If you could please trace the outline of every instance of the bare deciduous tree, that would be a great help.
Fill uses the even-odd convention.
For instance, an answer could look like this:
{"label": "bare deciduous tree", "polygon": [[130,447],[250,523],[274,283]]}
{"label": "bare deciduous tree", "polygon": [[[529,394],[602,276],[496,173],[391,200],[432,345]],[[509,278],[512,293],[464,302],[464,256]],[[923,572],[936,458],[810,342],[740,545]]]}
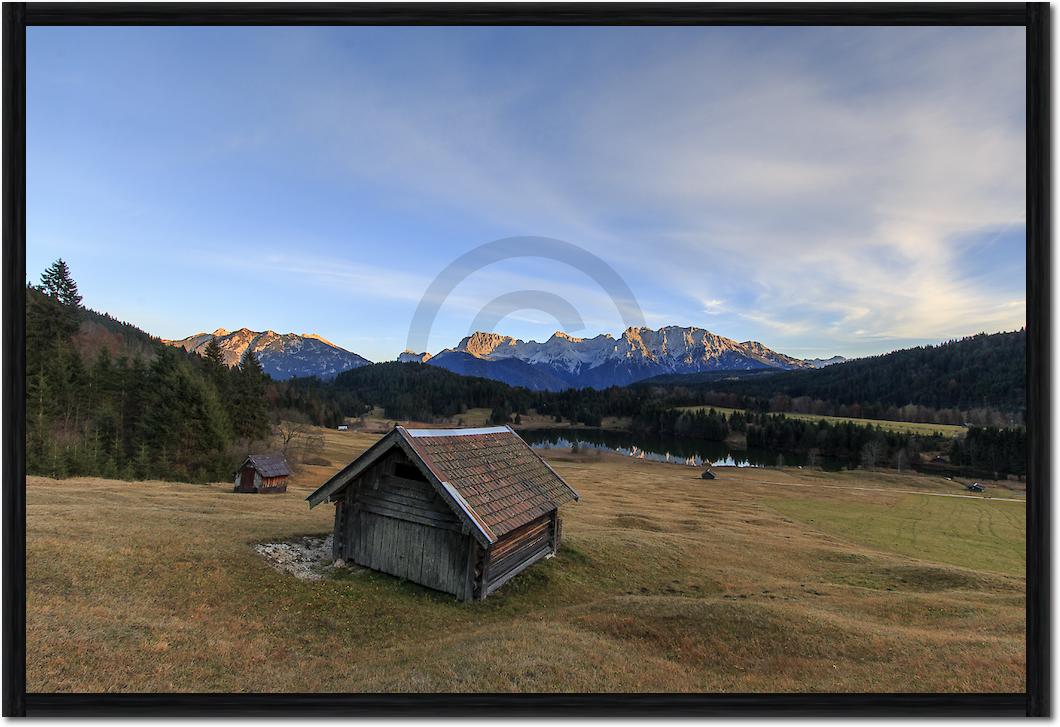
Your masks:
{"label": "bare deciduous tree", "polygon": [[285,410],[277,414],[279,420],[275,429],[280,439],[282,452],[286,458],[299,440],[309,433],[310,426],[304,413],[293,410]]}
{"label": "bare deciduous tree", "polygon": [[302,459],[305,460],[312,456],[317,455],[323,451],[325,446],[325,438],[323,434],[318,433],[306,432],[299,438],[302,454]]}
{"label": "bare deciduous tree", "polygon": [[900,474],[902,472],[908,460],[908,456],[905,449],[900,449],[894,454],[893,463]]}
{"label": "bare deciduous tree", "polygon": [[877,464],[883,453],[883,442],[878,439],[872,439],[863,446],[861,454],[861,460],[862,464],[866,469],[875,470]]}

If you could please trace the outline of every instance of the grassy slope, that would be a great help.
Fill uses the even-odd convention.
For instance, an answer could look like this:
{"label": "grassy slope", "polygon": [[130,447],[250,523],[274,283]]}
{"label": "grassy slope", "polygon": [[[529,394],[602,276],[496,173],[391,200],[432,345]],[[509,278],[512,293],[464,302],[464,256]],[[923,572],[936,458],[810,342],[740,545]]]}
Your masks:
{"label": "grassy slope", "polygon": [[[335,467],[307,467],[283,496],[232,495],[228,486],[30,478],[28,490],[28,688],[32,691],[554,691],[1022,691],[1024,683],[1023,505],[995,500],[940,498],[907,492],[958,493],[952,482],[917,476],[812,473],[796,470],[722,470],[718,481],[702,482],[694,469],[606,456],[557,454],[550,461],[582,494],[582,502],[565,508],[565,546],[559,557],[535,566],[484,602],[469,604],[385,576],[361,573],[330,581],[304,582],[273,570],[250,549],[255,542],[330,531],[331,508],[308,510],[303,499],[310,489],[376,438],[365,434],[328,432],[326,455]],[[997,486],[989,494],[1018,498],[1020,493]]]}
{"label": "grassy slope", "polygon": [[888,503],[867,503],[858,498],[832,498],[825,502],[803,497],[766,500],[768,504],[782,513],[845,539],[874,548],[888,550],[915,558],[926,552],[936,561],[978,570],[1018,576],[1026,570],[1025,552],[1021,548],[1025,541],[1025,514],[1022,505],[983,507],[981,500],[907,495]]}
{"label": "grassy slope", "polygon": [[[817,421],[823,420],[833,423],[851,422],[863,426],[878,426],[887,431],[902,432],[925,435],[940,433],[949,437],[963,436],[967,431],[966,427],[959,425],[953,425],[894,421],[832,416],[784,412],[784,416],[794,419]],[[690,411],[715,409],[719,413],[730,414],[739,410],[722,407],[697,406],[684,406],[677,409]]]}

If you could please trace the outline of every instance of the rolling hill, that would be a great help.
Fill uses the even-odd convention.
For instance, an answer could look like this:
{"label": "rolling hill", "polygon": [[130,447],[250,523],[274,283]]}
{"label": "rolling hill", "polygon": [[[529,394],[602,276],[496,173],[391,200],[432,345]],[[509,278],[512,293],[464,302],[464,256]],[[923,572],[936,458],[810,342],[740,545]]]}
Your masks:
{"label": "rolling hill", "polygon": [[843,405],[856,403],[900,407],[911,404],[938,409],[966,410],[985,408],[1008,412],[1020,412],[1026,408],[1026,338],[1024,330],[991,334],[982,334],[933,346],[922,346],[830,365],[826,367],[753,376],[731,376],[705,381],[679,376],[669,377],[652,383],[696,385],[716,390],[765,398],[777,395],[811,398]]}

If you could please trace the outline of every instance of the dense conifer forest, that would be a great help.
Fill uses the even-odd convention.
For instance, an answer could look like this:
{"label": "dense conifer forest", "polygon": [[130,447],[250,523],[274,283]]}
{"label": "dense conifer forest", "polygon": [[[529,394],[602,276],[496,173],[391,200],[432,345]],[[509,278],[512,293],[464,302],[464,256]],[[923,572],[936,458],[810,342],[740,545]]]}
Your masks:
{"label": "dense conifer forest", "polygon": [[950,462],[965,468],[987,473],[1010,474],[1021,476],[1026,475],[1026,430],[1021,428],[998,428],[990,427],[982,428],[972,427],[964,439],[957,439],[952,442],[950,453]]}
{"label": "dense conifer forest", "polygon": [[267,378],[252,353],[236,367],[225,366],[215,345],[203,357],[167,346],[132,325],[82,307],[77,287],[65,263],[60,259],[44,272],[39,286],[26,286],[27,471],[52,476],[95,475],[128,479],[165,479],[197,482],[228,479],[241,457],[269,437],[273,420],[290,408],[323,422],[342,418],[317,399],[308,399]]}
{"label": "dense conifer forest", "polygon": [[232,370],[220,363],[218,358],[190,356],[119,324],[111,328],[130,345],[101,345],[93,357],[84,356],[85,340],[77,338],[85,322],[96,320],[80,307],[76,287],[60,260],[43,276],[40,288],[27,288],[27,471],[55,476],[92,475],[130,479],[173,479],[193,481],[228,479],[234,466],[232,449],[269,435],[268,409],[264,394],[267,380],[252,355]]}
{"label": "dense conifer forest", "polygon": [[[960,424],[970,419],[979,424],[1021,424],[1026,405],[1026,338],[1024,329],[1016,332],[978,335],[933,346],[922,346],[817,369],[801,370],[734,380],[705,382],[694,387],[740,395],[748,400],[767,401],[771,410],[897,420]],[[680,376],[667,379],[672,386],[679,383]]]}

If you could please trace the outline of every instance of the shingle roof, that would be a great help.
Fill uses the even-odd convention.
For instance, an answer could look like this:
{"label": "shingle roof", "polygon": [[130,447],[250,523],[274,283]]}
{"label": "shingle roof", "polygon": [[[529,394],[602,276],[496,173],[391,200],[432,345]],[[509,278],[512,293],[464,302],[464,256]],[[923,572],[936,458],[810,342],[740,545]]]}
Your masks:
{"label": "shingle roof", "polygon": [[487,542],[494,542],[503,535],[568,502],[578,499],[578,494],[509,427],[497,427],[474,429],[408,429],[398,426],[349,465],[331,478],[307,498],[311,507],[337,494],[393,446],[401,446],[420,466],[441,491],[442,495]]}
{"label": "shingle roof", "polygon": [[509,427],[478,429],[448,429],[440,430],[399,428],[402,437],[437,478],[455,490],[477,519],[481,520],[495,536],[499,537],[567,502],[578,499],[578,494]]}
{"label": "shingle roof", "polygon": [[253,467],[264,477],[270,477],[289,476],[291,473],[287,462],[285,458],[282,454],[253,454],[248,456],[244,462],[244,466],[248,463]]}

